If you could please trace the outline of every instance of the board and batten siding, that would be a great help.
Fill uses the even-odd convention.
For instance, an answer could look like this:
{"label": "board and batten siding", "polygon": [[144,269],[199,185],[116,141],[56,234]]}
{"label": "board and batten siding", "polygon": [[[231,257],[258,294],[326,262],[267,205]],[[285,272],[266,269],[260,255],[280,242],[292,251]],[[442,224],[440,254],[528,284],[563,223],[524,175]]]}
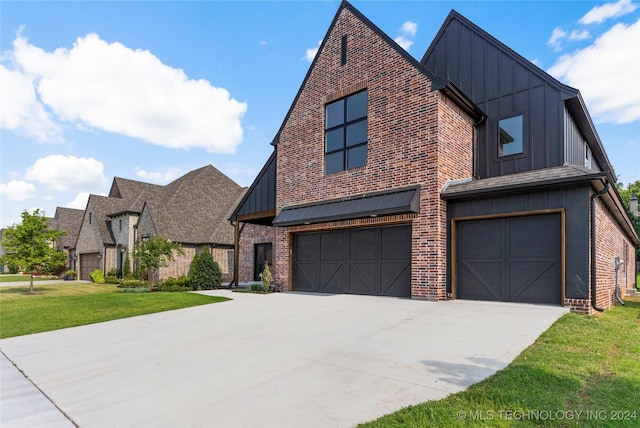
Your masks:
{"label": "board and batten siding", "polygon": [[600,172],[601,168],[591,152],[589,152],[590,160],[590,166],[585,163],[587,147],[587,143],[577,126],[569,110],[565,106],[564,111],[565,148],[565,163],[575,165],[588,167],[593,170]]}

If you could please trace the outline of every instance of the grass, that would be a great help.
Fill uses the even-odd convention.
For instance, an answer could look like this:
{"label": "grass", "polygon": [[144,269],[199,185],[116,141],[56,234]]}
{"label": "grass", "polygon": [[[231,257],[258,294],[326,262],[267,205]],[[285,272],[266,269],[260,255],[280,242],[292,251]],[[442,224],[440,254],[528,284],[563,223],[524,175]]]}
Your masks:
{"label": "grass", "polygon": [[588,317],[576,314],[567,314],[560,319],[507,367],[494,375],[460,393],[451,395],[444,399],[409,407],[360,426],[368,428],[380,427],[477,426],[512,427],[544,426],[565,427],[640,426],[640,315],[640,298],[627,298],[625,306],[618,306],[598,316]]}
{"label": "grass", "polygon": [[[0,283],[21,282],[27,281],[26,282],[30,281],[30,277],[31,276],[27,275],[2,274],[4,275],[0,275]],[[34,282],[38,281],[42,281],[56,279],[60,279],[56,277],[44,276],[34,276]]]}
{"label": "grass", "polygon": [[225,301],[230,299],[222,297],[204,295],[192,293],[120,293],[116,285],[88,283],[61,283],[34,287],[35,295],[30,295],[28,286],[0,288],[0,338],[4,338],[42,332],[135,316]]}

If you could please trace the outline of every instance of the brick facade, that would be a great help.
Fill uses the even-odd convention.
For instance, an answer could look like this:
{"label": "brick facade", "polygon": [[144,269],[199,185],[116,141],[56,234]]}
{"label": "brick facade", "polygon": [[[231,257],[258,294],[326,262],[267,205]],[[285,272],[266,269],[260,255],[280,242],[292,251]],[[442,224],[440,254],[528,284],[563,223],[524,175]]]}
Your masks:
{"label": "brick facade", "polygon": [[[239,282],[253,282],[254,278],[255,254],[254,250],[255,244],[268,243],[274,243],[275,239],[275,233],[276,229],[274,227],[250,224],[246,223],[240,237],[240,248],[241,248],[239,260]],[[275,276],[275,266],[271,266],[271,274]]]}
{"label": "brick facade", "polygon": [[[277,185],[276,210],[289,206],[419,184],[421,204],[419,215],[401,220],[412,224],[412,298],[441,300],[446,298],[446,204],[439,196],[440,190],[447,180],[472,177],[472,120],[441,93],[431,90],[431,83],[425,74],[345,7],[341,12],[302,88],[281,132],[277,149]],[[324,107],[327,103],[363,89],[368,91],[368,149],[366,166],[327,175],[324,174]],[[398,216],[384,216],[379,218],[293,228],[281,227],[275,231],[274,259],[276,268],[275,281],[280,290],[290,290],[290,251],[293,232],[341,227],[357,227],[398,223]],[[347,36],[347,63],[341,66],[341,48],[343,35]]]}
{"label": "brick facade", "polygon": [[603,201],[599,197],[596,201],[596,281],[597,287],[596,302],[599,307],[607,309],[618,302],[615,297],[616,269],[615,261],[617,256],[624,263],[618,271],[618,276],[617,280],[620,291],[620,296],[624,295],[625,289],[632,288],[635,281],[635,272],[633,268],[634,260],[634,250],[631,242],[626,236]]}

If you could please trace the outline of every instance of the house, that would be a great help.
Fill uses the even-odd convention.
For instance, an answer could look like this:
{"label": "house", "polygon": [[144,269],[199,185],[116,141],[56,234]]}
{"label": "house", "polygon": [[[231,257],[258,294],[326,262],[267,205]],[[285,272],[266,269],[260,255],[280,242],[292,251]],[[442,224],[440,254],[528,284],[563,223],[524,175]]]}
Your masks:
{"label": "house", "polygon": [[617,284],[621,290],[634,281],[634,247],[639,241],[615,189],[615,175],[579,92],[559,82],[454,11],[450,14],[421,61],[417,61],[346,1],[342,3],[272,144],[275,150],[231,216],[236,232],[235,276],[241,281],[249,279],[247,266],[258,266],[259,248],[270,247],[277,289],[406,297],[425,300],[472,299],[561,305],[586,314],[601,310],[615,303]]}
{"label": "house", "polygon": [[[127,256],[131,258],[131,250],[136,243],[153,235],[161,235],[181,244],[185,252],[185,256],[179,256],[167,267],[161,268],[157,274],[160,280],[187,274],[194,255],[207,248],[221,268],[223,275],[230,277],[232,268],[234,244],[233,237],[233,228],[226,220],[242,196],[245,190],[212,166],[208,165],[190,172],[164,186],[115,177],[108,196],[90,195],[82,220],[75,248],[80,279],[90,279],[89,273],[98,268],[106,273],[113,270],[121,273]],[[132,267],[135,261],[131,259]]]}
{"label": "house", "polygon": [[83,210],[61,207],[57,207],[55,213],[54,217],[48,219],[49,228],[66,234],[58,238],[54,244],[54,248],[64,252],[67,258],[66,263],[66,268],[75,270],[76,259],[74,258],[75,246],[77,239],[84,212]]}

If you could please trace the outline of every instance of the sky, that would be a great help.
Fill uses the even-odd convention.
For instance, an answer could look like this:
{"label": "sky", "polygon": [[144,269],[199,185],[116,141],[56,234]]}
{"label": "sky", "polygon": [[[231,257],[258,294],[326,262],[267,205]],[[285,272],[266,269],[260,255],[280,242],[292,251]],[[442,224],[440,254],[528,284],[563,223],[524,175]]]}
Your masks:
{"label": "sky", "polygon": [[[311,1],[23,1],[1,0],[0,5],[0,228],[19,223],[21,211],[39,208],[52,217],[57,206],[84,209],[89,194],[108,194],[114,176],[164,185],[194,169],[211,164],[240,185],[249,186],[273,150],[272,142],[340,5],[340,0]],[[355,0],[350,3],[419,61],[452,8],[562,82],[580,90],[620,183],[640,181],[640,2],[629,0],[597,1],[375,1]]]}

